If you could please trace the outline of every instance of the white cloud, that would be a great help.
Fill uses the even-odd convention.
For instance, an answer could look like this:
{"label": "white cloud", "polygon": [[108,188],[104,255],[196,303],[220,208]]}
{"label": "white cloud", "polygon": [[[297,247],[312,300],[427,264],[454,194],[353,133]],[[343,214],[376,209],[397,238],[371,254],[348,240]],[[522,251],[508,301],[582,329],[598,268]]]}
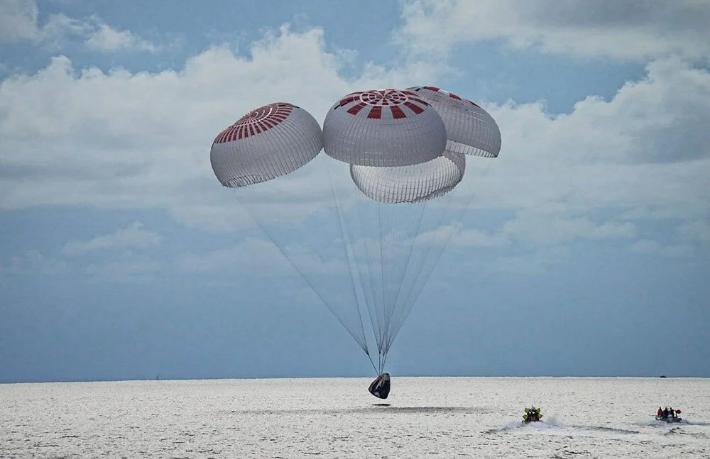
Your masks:
{"label": "white cloud", "polygon": [[500,247],[508,245],[512,242],[509,237],[501,231],[488,232],[473,228],[463,228],[459,225],[447,224],[449,225],[441,225],[437,228],[424,232],[417,237],[416,244],[429,244],[436,245],[447,244],[453,247],[470,247],[487,248]]}
{"label": "white cloud", "polygon": [[181,256],[176,264],[181,270],[186,272],[205,273],[229,270],[239,267],[250,272],[260,272],[275,276],[281,273],[294,274],[294,267],[300,272],[318,276],[343,274],[347,272],[347,267],[342,259],[326,257],[314,246],[306,247],[282,243],[279,248],[270,242],[260,239],[248,238],[231,247],[226,247],[201,253],[192,253]]}
{"label": "white cloud", "polygon": [[236,266],[246,267],[254,271],[270,272],[277,266],[282,265],[287,262],[273,244],[259,239],[247,239],[232,247],[227,247],[201,253],[192,253],[181,256],[177,264],[182,271],[204,273],[230,269]]}
{"label": "white cloud", "polygon": [[89,21],[81,20],[69,17],[63,14],[53,14],[47,19],[46,23],[37,29],[37,40],[48,46],[52,46],[59,49],[67,40],[84,40],[86,36],[90,35],[100,22],[96,19]]}
{"label": "white cloud", "polygon": [[554,266],[559,265],[570,260],[570,249],[561,245],[556,247],[548,247],[519,255],[503,255],[495,259],[490,269],[498,272],[514,274],[531,275],[537,275],[542,274]]}
{"label": "white cloud", "polygon": [[517,48],[536,47],[546,52],[559,53],[576,56],[596,56],[635,60],[650,59],[675,55],[693,59],[710,57],[710,7],[707,2],[695,0],[679,0],[671,2],[649,2],[641,0],[621,1],[607,0],[591,3],[581,0],[560,2],[552,0],[479,0],[474,2],[463,0],[414,0],[403,3],[404,28],[397,34],[399,42],[415,53],[447,53],[456,44],[495,40],[502,40]]}
{"label": "white cloud", "polygon": [[37,250],[29,250],[22,254],[11,257],[7,263],[0,264],[0,273],[19,274],[55,274],[63,272],[67,269],[67,265],[64,261],[49,257]]}
{"label": "white cloud", "polygon": [[[339,53],[326,51],[322,29],[295,33],[284,27],[252,45],[246,58],[223,47],[213,48],[188,59],[184,69],[134,73],[123,70],[75,69],[67,57],[58,57],[36,75],[17,75],[0,83],[0,209],[19,209],[42,205],[75,205],[105,208],[163,208],[182,221],[202,228],[232,230],[250,223],[235,201],[235,190],[222,189],[214,178],[209,162],[209,146],[215,134],[253,107],[278,100],[293,102],[321,119],[333,100],[355,88],[399,84],[396,69],[370,68],[355,80],[342,77]],[[577,103],[570,114],[549,116],[541,104],[508,104],[488,106],[503,132],[503,150],[499,159],[488,161],[471,157],[464,185],[477,193],[472,208],[505,209],[520,217],[509,224],[506,237],[473,231],[462,233],[460,241],[479,246],[505,244],[508,239],[534,244],[552,244],[577,238],[596,239],[627,238],[634,230],[633,220],[653,214],[658,218],[702,219],[710,209],[710,191],[705,184],[710,171],[710,151],[704,139],[705,121],[710,118],[710,73],[674,58],[649,63],[645,79],[625,84],[610,101],[591,96]],[[281,209],[303,216],[311,201],[318,198],[309,170],[300,180],[298,195],[279,193],[291,199]],[[552,211],[552,221],[535,221],[528,214]],[[598,211],[607,218],[578,218]]]}
{"label": "white cloud", "polygon": [[[56,258],[48,256],[37,250],[32,250],[10,257],[6,262],[0,262],[0,273],[37,275],[41,274],[45,275],[58,274],[73,270],[79,270],[86,276],[95,280],[122,281],[131,281],[144,279],[146,275],[155,273],[163,269],[163,263],[148,259],[133,251],[137,249],[143,249],[160,244],[161,238],[157,233],[145,230],[142,223],[135,222],[110,234],[103,235],[84,241],[73,241],[65,244],[61,251],[62,255],[70,258]],[[123,249],[121,253],[113,253],[108,261],[85,264],[85,259],[77,257],[91,253]]]}
{"label": "white cloud", "polygon": [[[571,242],[577,240],[609,240],[634,238],[636,234],[636,228],[632,223],[611,221],[596,222],[584,217],[571,217],[561,214],[522,212],[515,217],[504,223],[500,228],[488,232],[473,228],[462,229],[453,235],[450,245],[460,247],[476,247],[480,248],[509,246],[513,243],[519,243],[531,246],[554,246]],[[440,228],[436,233],[445,234],[447,228]],[[424,235],[433,240],[440,240],[433,235]]]}
{"label": "white cloud", "polygon": [[0,0],[0,43],[14,43],[26,41],[51,45],[59,48],[67,40],[77,39],[82,41],[91,49],[103,52],[111,52],[121,50],[128,50],[154,52],[158,49],[155,45],[127,30],[116,30],[96,17],[81,19],[72,18],[62,14],[54,14],[49,16],[44,24],[40,25],[38,21],[38,9],[35,0]]}
{"label": "white cloud", "polygon": [[607,221],[602,223],[594,222],[588,218],[582,217],[568,217],[553,215],[523,213],[503,226],[502,233],[509,238],[525,243],[535,245],[555,245],[569,242],[580,239],[589,240],[626,239],[635,237],[636,229],[632,223]]}
{"label": "white cloud", "polygon": [[87,278],[93,281],[124,282],[141,282],[149,280],[151,276],[163,270],[165,266],[160,261],[149,260],[137,258],[127,258],[96,264],[92,263],[82,269]]}
{"label": "white cloud", "polygon": [[548,115],[541,104],[508,104],[488,107],[500,125],[503,137],[503,150],[486,175],[475,176],[473,161],[469,163],[474,178],[467,177],[465,186],[474,188],[478,197],[472,203],[473,208],[525,209],[537,213],[550,211],[570,217],[604,210],[615,218],[667,218],[694,219],[704,218],[710,211],[710,190],[706,185],[710,169],[710,146],[705,140],[705,120],[710,119],[710,73],[689,66],[680,60],[656,61],[648,66],[648,76],[640,81],[627,83],[608,101],[590,97],[576,104],[572,113],[556,116]]}
{"label": "white cloud", "polygon": [[133,74],[122,69],[106,73],[94,68],[76,71],[67,57],[60,56],[36,75],[11,77],[0,83],[0,160],[7,172],[0,177],[0,208],[19,208],[38,205],[85,205],[113,208],[166,208],[184,221],[217,228],[230,229],[248,222],[235,205],[234,190],[223,189],[214,178],[209,161],[209,146],[218,132],[250,109],[279,100],[293,102],[321,118],[333,101],[357,85],[340,76],[337,55],[324,51],[323,32],[319,28],[296,34],[285,28],[252,46],[249,58],[242,57],[223,47],[210,49],[188,60],[183,70]]}
{"label": "white cloud", "polygon": [[697,221],[691,221],[684,224],[679,227],[679,235],[692,241],[696,241],[705,244],[710,244],[710,221],[695,220]]}
{"label": "white cloud", "polygon": [[28,40],[36,40],[39,35],[37,24],[38,10],[35,2],[22,0],[2,0],[0,3],[0,43],[10,43]]}
{"label": "white cloud", "polygon": [[693,252],[693,247],[686,244],[681,244],[663,245],[656,241],[647,239],[643,239],[636,242],[629,247],[634,252],[647,255],[658,255],[666,257],[683,257],[690,256]]}
{"label": "white cloud", "polygon": [[66,244],[62,250],[63,254],[69,256],[78,256],[98,251],[122,249],[141,249],[154,246],[160,243],[161,239],[160,235],[154,232],[144,229],[144,225],[139,222],[135,222],[125,228],[121,228],[114,232],[109,234],[98,236],[86,241],[73,241]]}
{"label": "white cloud", "polygon": [[452,246],[469,247],[501,247],[510,244],[510,239],[507,234],[499,232],[493,232],[489,233],[475,229],[463,229],[453,235],[450,243]]}
{"label": "white cloud", "polygon": [[86,41],[88,47],[95,50],[108,52],[120,50],[125,50],[129,49],[140,50],[151,52],[155,52],[158,48],[151,43],[126,30],[117,30],[106,24],[99,24],[96,30],[93,31]]}

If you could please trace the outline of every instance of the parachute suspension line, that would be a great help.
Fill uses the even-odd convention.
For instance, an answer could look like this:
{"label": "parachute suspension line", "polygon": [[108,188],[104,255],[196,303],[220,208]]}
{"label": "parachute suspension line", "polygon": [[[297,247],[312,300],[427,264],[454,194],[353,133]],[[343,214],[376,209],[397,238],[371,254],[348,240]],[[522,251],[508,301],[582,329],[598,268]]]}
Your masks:
{"label": "parachute suspension line", "polygon": [[[385,310],[386,306],[384,293],[386,284],[385,281],[385,270],[383,233],[382,212],[382,203],[378,202],[377,206],[379,234],[380,254],[380,263],[381,285],[380,291],[382,304],[383,323],[385,326],[382,331],[381,338],[378,343],[378,352],[382,361],[386,358],[383,353],[386,328],[386,323]],[[382,363],[379,370],[382,371]]]}
{"label": "parachute suspension line", "polygon": [[373,368],[373,369],[378,376],[379,374],[371,356],[368,351],[367,356],[370,363]]}
{"label": "parachute suspension line", "polygon": [[[403,323],[408,316],[418,295],[413,295],[414,291],[421,290],[428,281],[428,275],[422,276],[422,273],[430,273],[429,267],[435,266],[438,262],[438,258],[443,252],[448,242],[446,239],[444,243],[437,252],[434,245],[428,243],[420,264],[415,264],[417,268],[414,275],[409,281],[409,285],[404,296],[399,298],[398,304],[396,306],[396,311],[393,315],[392,328],[390,335],[390,339],[388,346],[392,345]],[[436,220],[433,230],[436,231],[446,219],[450,212],[442,212]]]}
{"label": "parachute suspension line", "polygon": [[374,241],[370,238],[369,232],[363,231],[363,222],[374,221],[374,217],[363,215],[363,208],[372,208],[369,206],[363,206],[358,203],[354,206],[357,210],[353,227],[358,228],[357,232],[361,240],[357,241],[360,246],[364,248],[364,263],[358,263],[358,267],[364,266],[365,274],[361,272],[361,279],[366,280],[367,286],[363,286],[363,290],[366,296],[370,298],[368,313],[370,320],[371,329],[376,345],[381,338],[381,333],[382,327],[378,311],[378,294],[379,289],[377,287],[375,267],[370,264],[376,259],[373,255],[373,249]]}
{"label": "parachute suspension line", "polygon": [[411,300],[407,301],[405,305],[406,309],[403,311],[402,318],[402,322],[406,319],[419,298],[440,260],[450,241],[460,228],[456,226],[445,238],[442,249],[439,252],[435,254],[434,261],[428,269],[423,278],[420,282],[415,283],[415,287],[413,290],[415,293]]}
{"label": "parachute suspension line", "polygon": [[[352,256],[351,252],[352,248],[349,242],[349,235],[346,231],[342,221],[343,219],[337,196],[331,180],[331,192],[336,203],[336,207],[338,215],[338,221],[343,243],[343,249],[347,258],[349,275],[351,282],[352,291],[356,301],[355,307],[356,307],[365,346],[364,347],[364,351],[374,370],[375,368],[374,363],[370,354],[366,336],[365,335],[365,329],[360,308],[360,301],[358,297],[354,277],[355,273],[352,271],[354,270]],[[368,316],[369,314],[369,309],[366,305]],[[367,303],[367,299],[363,294],[364,299]]]}
{"label": "parachute suspension line", "polygon": [[[371,331],[376,343],[380,327],[377,315],[377,304],[374,295],[375,290],[373,277],[369,262],[371,258],[370,251],[370,241],[366,238],[362,238],[365,233],[361,226],[361,222],[369,220],[363,216],[360,204],[356,202],[353,206],[355,210],[350,217],[353,221],[344,226],[347,232],[348,225],[352,230],[351,249],[354,263],[358,270],[361,290],[367,307],[367,315],[370,320],[370,327],[367,331]],[[364,257],[365,263],[361,262]],[[342,219],[345,220],[345,214]]]}
{"label": "parachute suspension line", "polygon": [[[452,227],[453,228],[445,238],[442,250],[438,254],[435,261],[429,270],[428,274],[425,277],[422,284],[426,284],[439,262],[443,254],[454,235],[458,233],[461,229],[460,224]],[[459,211],[457,216],[456,221],[461,221],[463,215],[469,208],[473,200],[474,194],[472,193]],[[423,285],[419,288],[413,302],[416,302],[423,289]],[[448,214],[444,214],[444,219]]]}
{"label": "parachute suspension line", "polygon": [[[381,224],[383,257],[382,255],[383,273],[383,315],[384,323],[382,349],[383,357],[383,368],[387,351],[386,347],[387,337],[391,315],[393,296],[396,286],[397,272],[402,261],[400,255],[402,242],[406,243],[406,238],[403,237],[402,230],[407,226],[402,224],[407,219],[400,215],[395,211],[403,209],[397,205],[387,204],[381,204],[382,217]],[[399,218],[398,226],[392,223]]]}
{"label": "parachute suspension line", "polygon": [[266,235],[269,240],[279,251],[294,269],[301,277],[308,286],[318,297],[322,302],[362,349],[367,355],[367,345],[366,341],[362,341],[346,326],[345,322],[341,319],[332,306],[315,287],[302,270],[298,268],[297,264],[293,260],[281,246],[277,243],[275,238],[270,233],[259,221],[252,213],[248,206],[244,204],[237,198],[242,208],[246,209],[248,214],[262,232]]}
{"label": "parachute suspension line", "polygon": [[352,292],[355,299],[355,306],[364,343],[364,351],[367,356],[371,360],[364,329],[364,325],[360,309],[360,302],[357,291],[354,275],[355,275],[351,255],[349,248],[349,236],[346,232],[345,228],[343,224],[343,219],[338,197],[333,184],[333,181],[330,167],[327,167],[329,183],[332,197],[336,207],[338,224],[341,237],[341,243],[348,267],[348,271]]}
{"label": "parachute suspension line", "polygon": [[[353,265],[355,264],[352,251],[352,245],[350,236],[344,224],[344,219],[339,201],[338,196],[333,183],[331,168],[327,167],[332,196],[337,210],[339,228],[341,233],[343,249],[348,263],[349,276],[351,281],[352,292],[356,299],[356,306],[365,345],[364,351],[375,372],[378,372],[370,353],[365,334],[365,330],[364,323],[360,309],[360,302],[357,295],[357,291],[354,278],[355,274]],[[363,296],[366,306],[368,316],[371,316],[369,308],[368,299],[363,291]],[[372,322],[371,317],[369,322]]]}
{"label": "parachute suspension line", "polygon": [[[399,327],[394,319],[398,304],[407,275],[410,271],[409,267],[416,265],[413,261],[414,246],[421,231],[428,200],[417,204],[406,203],[386,204],[377,203],[378,219],[381,244],[381,254],[380,259],[382,268],[383,284],[381,291],[383,298],[382,310],[384,326],[378,348],[380,357],[380,373],[385,369],[390,346]],[[402,212],[391,212],[387,210],[397,209]],[[395,228],[407,230],[395,232]]]}
{"label": "parachute suspension line", "polygon": [[[454,235],[460,230],[460,226],[455,226],[445,237],[441,250],[435,255],[433,263],[425,270],[426,263],[423,264],[418,275],[416,277],[411,292],[417,292],[413,295],[407,295],[405,302],[401,303],[404,307],[398,323],[400,328],[402,323],[405,321],[414,305],[418,300],[424,288],[443,255],[443,254]],[[468,209],[473,201],[476,193],[471,193],[463,206],[459,210],[456,222],[460,221],[463,215]],[[438,228],[447,217],[456,212],[456,206],[453,206],[453,212],[444,212],[436,227]],[[399,331],[397,328],[392,335],[392,341]],[[422,272],[425,272],[424,277],[421,276]],[[432,251],[430,246],[429,251]]]}
{"label": "parachute suspension line", "polygon": [[[410,265],[412,261],[412,255],[414,251],[414,247],[417,242],[416,240],[419,236],[424,215],[428,202],[428,200],[421,203],[413,203],[412,206],[416,206],[416,209],[419,209],[415,233],[409,235],[409,249],[405,264],[398,282],[396,293],[392,302],[390,313],[388,315],[388,321],[386,333],[387,337],[385,348],[386,352],[388,352],[391,345],[391,331],[394,317],[405,280],[409,271]],[[400,204],[403,205],[410,205],[408,204]]]}
{"label": "parachute suspension line", "polygon": [[[378,313],[379,309],[378,305],[379,303],[378,293],[377,274],[375,268],[372,264],[375,259],[373,254],[374,248],[374,241],[368,237],[368,233],[364,230],[360,224],[360,233],[365,250],[365,256],[364,265],[367,272],[368,286],[368,294],[371,298],[370,319],[371,329],[375,343],[377,349],[377,344],[381,338],[382,330],[382,324]],[[367,220],[361,217],[359,220],[363,222]]]}
{"label": "parachute suspension line", "polygon": [[[409,300],[412,295],[412,291],[416,289],[419,283],[422,272],[426,272],[425,268],[432,252],[434,250],[432,245],[430,243],[425,250],[420,262],[415,264],[414,275],[410,280],[410,286],[405,290],[405,294],[395,306],[395,311],[393,314],[393,328],[390,334],[390,340],[387,346],[391,346],[399,330],[398,324],[401,318],[406,317],[406,313],[402,313],[402,309],[406,310],[409,304]],[[445,218],[446,214],[442,213],[435,226],[434,225],[434,230],[438,229]]]}
{"label": "parachute suspension line", "polygon": [[[461,225],[452,225],[452,230],[445,236],[442,248],[436,255],[433,263],[429,265],[423,262],[420,272],[416,277],[412,289],[405,302],[401,303],[404,307],[401,316],[400,326],[405,321],[414,305],[418,300],[440,260],[454,235],[461,231]],[[457,215],[452,221],[457,222],[461,221],[464,213],[468,210],[477,193],[471,193],[463,198],[464,202],[461,206],[454,205],[446,206],[447,211],[442,213],[436,228],[440,227],[444,220],[452,215]],[[489,166],[484,169],[484,175],[488,173]],[[423,277],[420,275],[423,271],[425,273]],[[392,336],[396,336],[397,332],[396,330]],[[430,245],[429,251],[432,250]]]}
{"label": "parachute suspension line", "polygon": [[[397,318],[394,322],[394,327],[389,344],[391,346],[401,327],[408,316],[419,297],[445,250],[452,236],[455,231],[452,231],[445,236],[444,241],[439,250],[435,250],[431,244],[427,249],[424,258],[412,281],[412,287],[405,296],[402,302],[398,304]],[[439,228],[449,214],[444,212],[436,224],[435,228]]]}
{"label": "parachute suspension line", "polygon": [[[407,316],[406,309],[409,304],[407,300],[411,295],[412,290],[418,288],[420,280],[420,274],[425,268],[434,250],[431,244],[427,244],[424,240],[425,249],[417,255],[417,259],[409,263],[407,273],[407,277],[403,282],[403,287],[400,294],[397,299],[389,333],[389,340],[386,346],[391,347],[401,327]],[[429,231],[435,231],[444,219],[443,215],[442,217],[436,220],[434,227]],[[422,234],[423,228],[419,227],[414,239],[419,239]],[[431,207],[428,200],[422,203],[422,213],[426,207]],[[401,312],[404,307],[405,313]]]}

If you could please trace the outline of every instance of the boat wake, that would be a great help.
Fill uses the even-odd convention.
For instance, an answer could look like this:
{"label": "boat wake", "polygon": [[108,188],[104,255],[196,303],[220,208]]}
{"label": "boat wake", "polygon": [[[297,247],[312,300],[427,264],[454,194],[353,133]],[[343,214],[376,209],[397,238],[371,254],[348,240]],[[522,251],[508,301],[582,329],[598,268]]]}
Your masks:
{"label": "boat wake", "polygon": [[612,434],[622,434],[626,435],[639,434],[641,431],[635,430],[604,426],[582,425],[567,425],[560,422],[553,418],[548,418],[544,421],[528,423],[516,422],[509,423],[502,427],[488,430],[482,433],[499,433],[509,431],[514,431],[522,429],[545,431],[558,431],[561,429],[568,429],[580,432],[584,431],[589,432],[602,432]]}
{"label": "boat wake", "polygon": [[570,427],[572,427],[577,429],[593,431],[600,432],[612,433],[625,434],[637,434],[641,431],[618,428],[609,427],[605,426],[591,426],[575,425]]}
{"label": "boat wake", "polygon": [[560,425],[554,418],[549,418],[545,420],[537,422],[524,423],[520,421],[511,422],[499,428],[492,429],[482,432],[487,434],[498,433],[509,431],[513,431],[521,429],[534,430],[541,430],[541,431],[554,429],[558,429],[565,426]]}
{"label": "boat wake", "polygon": [[710,427],[710,422],[704,421],[684,421],[685,424],[693,426],[701,426]]}

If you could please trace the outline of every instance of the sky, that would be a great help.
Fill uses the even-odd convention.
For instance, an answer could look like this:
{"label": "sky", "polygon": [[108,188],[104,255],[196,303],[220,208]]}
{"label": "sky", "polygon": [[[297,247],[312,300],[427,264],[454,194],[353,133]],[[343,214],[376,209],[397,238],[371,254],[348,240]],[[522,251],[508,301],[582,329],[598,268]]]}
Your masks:
{"label": "sky", "polygon": [[[284,100],[308,110],[321,124],[331,103],[353,90],[431,85],[448,89],[485,106],[500,126],[503,147],[496,161],[466,163],[473,200],[392,349],[388,368],[394,375],[555,376],[710,376],[710,19],[710,1],[455,1],[156,1],[139,1],[0,0],[0,382],[115,379],[349,376],[371,376],[370,364],[343,328],[283,258],[229,190],[220,186],[210,168],[209,151],[214,136],[253,107]],[[281,210],[296,209],[301,194],[284,197]]]}

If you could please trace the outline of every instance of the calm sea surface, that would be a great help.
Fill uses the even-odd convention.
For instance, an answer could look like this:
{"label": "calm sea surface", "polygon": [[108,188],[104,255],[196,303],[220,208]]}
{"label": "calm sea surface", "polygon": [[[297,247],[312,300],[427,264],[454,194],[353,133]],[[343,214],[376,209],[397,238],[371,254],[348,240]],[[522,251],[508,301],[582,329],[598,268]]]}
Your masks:
{"label": "calm sea surface", "polygon": [[[210,457],[384,457],[531,456],[552,457],[609,456],[655,457],[710,456],[710,379],[534,378],[394,378],[388,406],[382,406],[366,391],[369,379],[310,379],[147,381],[80,383],[0,384],[0,457],[117,456]],[[655,421],[651,416],[660,404],[682,409],[686,423],[669,425]],[[531,404],[542,405],[545,422],[523,426],[520,421],[523,407]]]}

